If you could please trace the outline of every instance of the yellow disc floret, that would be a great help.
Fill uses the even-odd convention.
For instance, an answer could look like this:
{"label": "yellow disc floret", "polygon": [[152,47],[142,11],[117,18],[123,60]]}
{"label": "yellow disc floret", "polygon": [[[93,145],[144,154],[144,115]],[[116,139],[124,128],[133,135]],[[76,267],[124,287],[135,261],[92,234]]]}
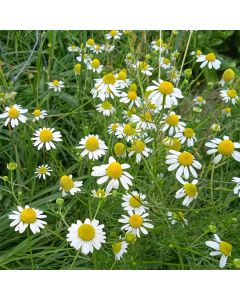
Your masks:
{"label": "yellow disc floret", "polygon": [[45,166],[41,166],[39,169],[39,173],[42,174],[46,174],[47,172],[47,168]]}
{"label": "yellow disc floret", "polygon": [[197,186],[191,183],[187,183],[185,184],[184,185],[184,189],[185,191],[188,196],[193,197],[197,195]]}
{"label": "yellow disc floret", "polygon": [[233,98],[233,99],[237,97],[237,91],[234,89],[230,89],[227,91],[227,95],[231,98]]}
{"label": "yellow disc floret", "polygon": [[111,36],[113,37],[117,35],[118,31],[116,30],[111,30],[110,33]]}
{"label": "yellow disc floret", "polygon": [[100,61],[97,59],[93,59],[91,63],[92,68],[93,68],[97,69],[100,65]]}
{"label": "yellow disc floret", "polygon": [[8,112],[9,119],[10,118],[14,119],[17,118],[19,115],[19,111],[13,106],[11,106]]}
{"label": "yellow disc floret", "polygon": [[152,115],[150,111],[148,111],[144,112],[141,116],[141,119],[146,122],[152,122]]}
{"label": "yellow disc floret", "polygon": [[35,117],[39,117],[41,114],[41,110],[39,109],[35,109],[33,113]]}
{"label": "yellow disc floret", "polygon": [[125,71],[120,71],[118,74],[118,79],[121,80],[126,81],[127,77],[127,75]]}
{"label": "yellow disc floret", "polygon": [[57,80],[53,80],[52,84],[55,86],[59,86],[59,81]]}
{"label": "yellow disc floret", "polygon": [[40,137],[39,137],[41,142],[48,142],[52,140],[53,136],[52,132],[50,131],[52,130],[47,129],[43,129],[40,133]]}
{"label": "yellow disc floret", "polygon": [[105,75],[104,74],[103,79],[104,83],[113,85],[114,83],[115,85],[116,80],[114,75],[111,73],[109,73]]}
{"label": "yellow disc floret", "polygon": [[90,137],[86,140],[85,147],[87,150],[92,151],[92,152],[97,150],[98,148],[99,150],[99,142],[97,138],[93,136]]}
{"label": "yellow disc floret", "polygon": [[184,132],[184,136],[188,138],[192,138],[194,135],[195,134],[192,128],[185,128]]}
{"label": "yellow disc floret", "polygon": [[130,221],[130,225],[134,228],[138,228],[141,227],[141,226],[143,222],[143,221],[142,217],[138,214],[133,214],[130,218],[129,223]]}
{"label": "yellow disc floret", "polygon": [[179,121],[179,116],[175,114],[173,114],[169,115],[166,119],[166,123],[170,125],[171,126],[177,126]]}
{"label": "yellow disc floret", "polygon": [[74,187],[74,183],[72,179],[71,177],[70,179],[70,176],[65,175],[61,177],[60,181],[60,185],[64,191],[68,192]]}
{"label": "yellow disc floret", "polygon": [[83,224],[79,226],[78,231],[78,237],[84,241],[89,241],[93,240],[93,239],[95,236],[95,231],[94,227],[90,224]]}
{"label": "yellow disc floret", "polygon": [[134,91],[129,91],[128,94],[128,99],[130,99],[132,101],[136,100],[137,96],[137,93]]}
{"label": "yellow disc floret", "polygon": [[194,157],[191,153],[185,151],[181,153],[178,157],[178,162],[181,164],[179,165],[187,166],[191,165],[193,161]]}
{"label": "yellow disc floret", "polygon": [[206,56],[206,60],[210,62],[214,61],[216,58],[215,54],[213,53],[208,53]]}
{"label": "yellow disc floret", "polygon": [[111,178],[117,179],[121,177],[123,170],[121,164],[117,162],[114,162],[110,163],[106,171],[107,175]]}
{"label": "yellow disc floret", "polygon": [[203,98],[202,96],[198,96],[197,99],[198,102],[201,103],[202,103],[204,99]]}
{"label": "yellow disc floret", "polygon": [[230,68],[226,70],[225,70],[222,76],[223,80],[226,81],[230,81],[234,80],[235,76],[235,75],[234,71]]}
{"label": "yellow disc floret", "polygon": [[35,222],[37,217],[35,210],[31,208],[27,208],[23,209],[23,210],[20,215],[20,220],[24,223],[31,224]]}
{"label": "yellow disc floret", "polygon": [[133,195],[135,196],[131,196],[129,200],[129,203],[131,207],[135,208],[139,208],[141,205],[140,197],[137,195]]}
{"label": "yellow disc floret", "polygon": [[170,62],[168,58],[163,58],[163,62],[165,65],[169,65]]}
{"label": "yellow disc floret", "polygon": [[110,110],[112,108],[112,104],[108,101],[104,101],[103,103],[102,101],[101,107],[105,110]]}
{"label": "yellow disc floret", "polygon": [[235,148],[233,142],[230,140],[224,140],[220,142],[218,146],[218,151],[223,155],[227,155],[225,156],[231,155],[234,151]]}
{"label": "yellow disc floret", "polygon": [[90,39],[92,38],[88,39],[87,44],[87,45],[92,46],[93,46],[95,42],[94,39]]}
{"label": "yellow disc floret", "polygon": [[164,82],[161,82],[158,88],[158,89],[161,94],[168,95],[172,93],[174,88],[173,84],[171,82],[167,81],[162,81]]}
{"label": "yellow disc floret", "polygon": [[132,124],[126,124],[123,129],[123,133],[128,136],[131,136],[135,134],[135,128],[130,125]]}
{"label": "yellow disc floret", "polygon": [[117,242],[119,243],[115,243],[112,245],[112,249],[114,253],[114,254],[118,254],[121,250],[122,246],[122,242]]}
{"label": "yellow disc floret", "polygon": [[227,242],[223,241],[221,241],[219,245],[220,247],[220,252],[226,256],[230,256],[231,254],[232,249],[232,245]]}
{"label": "yellow disc floret", "polygon": [[119,142],[120,143],[116,143],[114,146],[114,153],[118,156],[122,156],[124,154],[125,150],[125,145],[123,143]]}
{"label": "yellow disc floret", "polygon": [[138,139],[139,140],[135,140],[132,144],[132,150],[137,153],[142,153],[143,149],[144,151],[145,145],[145,144],[142,140]]}

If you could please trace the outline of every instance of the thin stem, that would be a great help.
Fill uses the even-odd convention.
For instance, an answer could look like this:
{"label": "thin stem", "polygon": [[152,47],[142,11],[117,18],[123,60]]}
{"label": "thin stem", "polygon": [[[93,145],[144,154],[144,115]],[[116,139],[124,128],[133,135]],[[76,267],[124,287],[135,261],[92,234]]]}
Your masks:
{"label": "thin stem", "polygon": [[32,270],[34,270],[34,265],[32,251],[31,241],[30,236],[30,231],[28,226],[27,228],[27,235],[29,246],[29,250],[30,254],[31,264]]}
{"label": "thin stem", "polygon": [[76,254],[74,259],[69,269],[70,271],[72,269],[74,265],[76,260],[78,257],[80,250],[81,249],[79,249]]}

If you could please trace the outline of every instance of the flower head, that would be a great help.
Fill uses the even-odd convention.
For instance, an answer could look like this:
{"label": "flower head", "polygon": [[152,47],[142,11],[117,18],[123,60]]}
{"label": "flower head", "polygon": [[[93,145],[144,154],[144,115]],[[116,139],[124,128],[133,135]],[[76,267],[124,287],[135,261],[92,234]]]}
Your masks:
{"label": "flower head", "polygon": [[89,134],[89,135],[81,139],[79,143],[79,146],[75,147],[78,149],[83,149],[83,151],[81,154],[82,157],[88,155],[88,158],[93,160],[97,160],[104,155],[105,155],[107,148],[107,147],[104,141],[100,140],[98,135],[93,135]]}
{"label": "flower head", "polygon": [[54,142],[58,142],[62,141],[62,137],[60,132],[55,130],[54,128],[48,128],[44,127],[39,129],[34,132],[34,136],[35,137],[31,138],[34,142],[33,145],[37,147],[38,150],[45,146],[46,150],[50,150],[51,148],[55,149],[56,147],[54,143]]}
{"label": "flower head", "polygon": [[7,126],[9,122],[12,128],[14,128],[14,127],[19,125],[19,122],[25,123],[27,119],[27,118],[24,114],[28,112],[28,109],[23,109],[22,110],[21,105],[15,104],[5,108],[5,112],[2,114],[0,114],[0,119],[6,119],[4,125]]}

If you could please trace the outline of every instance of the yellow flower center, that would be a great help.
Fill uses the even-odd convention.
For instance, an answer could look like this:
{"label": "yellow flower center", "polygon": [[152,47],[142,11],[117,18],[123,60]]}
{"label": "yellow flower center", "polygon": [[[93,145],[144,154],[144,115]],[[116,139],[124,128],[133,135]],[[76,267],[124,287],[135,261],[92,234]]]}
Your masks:
{"label": "yellow flower center", "polygon": [[100,198],[104,198],[106,194],[104,190],[102,189],[98,189],[96,192],[97,197]]}
{"label": "yellow flower center", "polygon": [[163,58],[163,62],[165,65],[169,65],[170,62],[168,58]]}
{"label": "yellow flower center", "polygon": [[232,245],[227,242],[223,241],[221,241],[219,247],[220,245],[220,252],[226,256],[227,256],[231,255],[232,247]]}
{"label": "yellow flower center", "polygon": [[58,86],[59,85],[59,81],[58,80],[55,80],[51,83],[55,86]]}
{"label": "yellow flower center", "polygon": [[74,70],[76,74],[80,74],[81,68],[81,64],[79,63],[77,64],[75,64],[74,69]]}
{"label": "yellow flower center", "polygon": [[169,115],[166,119],[166,123],[170,125],[170,126],[174,126],[178,125],[179,120],[179,116],[175,114],[171,114],[173,115]]}
{"label": "yellow flower center", "polygon": [[74,187],[74,183],[72,179],[69,176],[65,175],[61,177],[60,181],[60,185],[64,191],[68,192]]}
{"label": "yellow flower center", "polygon": [[129,200],[129,203],[131,207],[135,208],[139,208],[141,205],[140,197],[137,195],[133,195],[135,196],[131,196]]}
{"label": "yellow flower center", "polygon": [[149,65],[145,62],[139,62],[139,67],[140,69],[145,71],[146,69],[147,71],[148,66]]}
{"label": "yellow flower center", "polygon": [[184,189],[185,191],[188,196],[192,197],[196,196],[197,192],[197,186],[191,183],[188,183],[184,184]]}
{"label": "yellow flower center", "polygon": [[19,112],[15,107],[11,106],[8,112],[8,116],[13,119],[17,118],[19,116]]}
{"label": "yellow flower center", "polygon": [[132,145],[132,150],[137,153],[142,153],[142,151],[143,151],[145,147],[145,143],[143,141],[139,140],[135,140]]}
{"label": "yellow flower center", "polygon": [[193,161],[194,157],[191,153],[185,151],[178,156],[178,161],[180,165],[187,166],[191,165]]}
{"label": "yellow flower center", "polygon": [[20,220],[24,223],[31,224],[35,222],[36,220],[36,216],[37,218],[35,210],[31,208],[27,208],[23,209],[23,210],[20,215]]}
{"label": "yellow flower center", "polygon": [[105,75],[104,74],[103,79],[104,83],[109,84],[113,84],[111,85],[115,84],[116,80],[114,75],[111,73],[109,73]]}
{"label": "yellow flower center", "polygon": [[93,46],[95,42],[94,39],[88,39],[87,44],[87,45],[92,46]]}
{"label": "yellow flower center", "polygon": [[184,133],[185,137],[190,138],[192,138],[194,136],[194,132],[192,128],[185,128]]}
{"label": "yellow flower center", "polygon": [[202,51],[201,50],[197,50],[196,53],[197,57],[198,56],[202,55]]}
{"label": "yellow flower center", "polygon": [[89,241],[93,240],[93,239],[95,236],[95,231],[94,227],[90,224],[83,224],[79,226],[78,231],[78,237],[84,241]]}
{"label": "yellow flower center", "polygon": [[158,47],[162,45],[161,44],[164,42],[160,39],[159,38],[156,42],[156,44]]}
{"label": "yellow flower center", "polygon": [[203,97],[199,96],[198,95],[197,100],[199,103],[203,102],[204,98],[203,100]]}
{"label": "yellow flower center", "polygon": [[117,35],[118,31],[116,30],[111,30],[110,33],[111,36],[113,37]]}
{"label": "yellow flower center", "polygon": [[218,151],[223,155],[231,155],[234,151],[235,148],[233,142],[230,140],[224,140],[220,142],[218,146]]}
{"label": "yellow flower center", "polygon": [[224,107],[224,111],[228,113],[231,113],[231,108],[230,107],[226,107],[225,109]]}
{"label": "yellow flower center", "polygon": [[235,89],[230,89],[227,91],[227,95],[231,98],[236,98],[237,97],[237,93]]}
{"label": "yellow flower center", "polygon": [[44,166],[41,166],[39,169],[39,173],[42,174],[46,174],[47,170],[48,169]]}
{"label": "yellow flower center", "polygon": [[137,93],[134,91],[129,91],[128,94],[128,98],[133,101],[136,100],[137,96]]}
{"label": "yellow flower center", "polygon": [[97,138],[93,136],[91,137],[89,137],[86,142],[85,144],[85,148],[90,151],[97,151],[95,150],[99,149],[99,142]]}
{"label": "yellow flower center", "polygon": [[41,110],[37,109],[35,109],[33,113],[35,117],[39,117],[41,114]]}
{"label": "yellow flower center", "polygon": [[112,245],[112,249],[114,253],[114,254],[118,254],[120,251],[122,247],[122,242],[117,242],[119,243],[115,243]]}
{"label": "yellow flower center", "polygon": [[211,53],[207,54],[205,58],[206,58],[207,61],[211,62],[215,60],[216,58],[215,54],[214,53]]}
{"label": "yellow flower center", "polygon": [[112,124],[111,127],[112,131],[114,131],[115,132],[119,126],[119,125],[115,123],[116,124]]}
{"label": "yellow flower center", "polygon": [[142,217],[138,214],[133,214],[130,218],[129,223],[130,221],[130,225],[134,228],[138,228],[141,227],[141,226],[143,222],[143,221]]}
{"label": "yellow flower center", "polygon": [[105,110],[110,110],[112,108],[112,104],[108,101],[104,101],[104,103],[103,101],[101,107]]}
{"label": "yellow flower center", "polygon": [[98,59],[94,59],[91,63],[91,66],[96,69],[100,66],[100,61]]}
{"label": "yellow flower center", "polygon": [[235,76],[235,74],[233,70],[229,68],[230,69],[225,70],[222,77],[223,79],[223,80],[227,81],[231,81],[234,80]]}
{"label": "yellow flower center", "polygon": [[132,124],[126,124],[124,127],[123,132],[125,135],[130,136],[134,135],[135,133],[135,128],[130,125]]}
{"label": "yellow flower center", "polygon": [[98,50],[102,47],[101,46],[97,44],[98,45],[95,45],[96,50]]}
{"label": "yellow flower center", "polygon": [[127,114],[129,117],[133,115],[136,111],[137,110],[133,107],[127,111]]}
{"label": "yellow flower center", "polygon": [[73,44],[71,47],[72,49],[76,49],[76,45]]}
{"label": "yellow flower center", "polygon": [[111,178],[117,179],[121,177],[123,170],[121,164],[117,162],[114,162],[110,163],[106,171],[107,175]]}
{"label": "yellow flower center", "polygon": [[48,129],[43,129],[40,133],[40,141],[43,142],[48,142],[52,140],[53,136],[52,132]]}
{"label": "yellow flower center", "polygon": [[146,122],[147,121],[148,122],[152,122],[152,116],[151,112],[147,111],[148,112],[144,112],[141,116],[141,119]]}
{"label": "yellow flower center", "polygon": [[173,138],[171,141],[170,147],[169,148],[176,151],[180,151],[181,147],[181,143],[179,139],[177,138]]}
{"label": "yellow flower center", "polygon": [[119,142],[120,143],[116,143],[114,147],[114,151],[117,156],[119,156],[123,155],[123,154],[125,150],[125,146],[124,144]]}
{"label": "yellow flower center", "polygon": [[158,89],[161,94],[168,95],[172,93],[173,91],[174,86],[173,85],[171,82],[167,81],[163,81],[159,86]]}
{"label": "yellow flower center", "polygon": [[118,79],[121,80],[125,81],[127,79],[127,75],[126,72],[122,71],[120,71],[118,75]]}

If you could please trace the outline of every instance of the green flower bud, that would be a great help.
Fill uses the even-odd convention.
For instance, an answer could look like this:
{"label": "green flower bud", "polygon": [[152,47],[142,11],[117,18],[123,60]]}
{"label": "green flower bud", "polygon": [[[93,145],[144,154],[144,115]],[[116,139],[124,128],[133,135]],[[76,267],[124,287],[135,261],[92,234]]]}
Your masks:
{"label": "green flower bud", "polygon": [[217,231],[217,229],[215,225],[211,224],[207,226],[209,227],[208,228],[211,233],[216,233]]}
{"label": "green flower bud", "polygon": [[240,267],[240,259],[234,259],[234,261],[233,262],[235,267],[239,269]]}
{"label": "green flower bud", "polygon": [[3,176],[2,179],[4,181],[8,181],[9,180],[8,176]]}
{"label": "green flower bud", "polygon": [[136,235],[132,232],[127,232],[125,235],[125,241],[129,244],[131,244],[135,242],[136,240]]}
{"label": "green flower bud", "polygon": [[187,78],[190,78],[192,74],[192,70],[189,68],[187,69],[186,70],[185,68],[184,73]]}
{"label": "green flower bud", "polygon": [[57,198],[56,200],[56,204],[61,207],[61,205],[62,207],[64,203],[64,199],[62,198]]}
{"label": "green flower bud", "polygon": [[11,171],[13,171],[17,169],[17,164],[15,162],[11,162],[7,164],[7,169]]}

